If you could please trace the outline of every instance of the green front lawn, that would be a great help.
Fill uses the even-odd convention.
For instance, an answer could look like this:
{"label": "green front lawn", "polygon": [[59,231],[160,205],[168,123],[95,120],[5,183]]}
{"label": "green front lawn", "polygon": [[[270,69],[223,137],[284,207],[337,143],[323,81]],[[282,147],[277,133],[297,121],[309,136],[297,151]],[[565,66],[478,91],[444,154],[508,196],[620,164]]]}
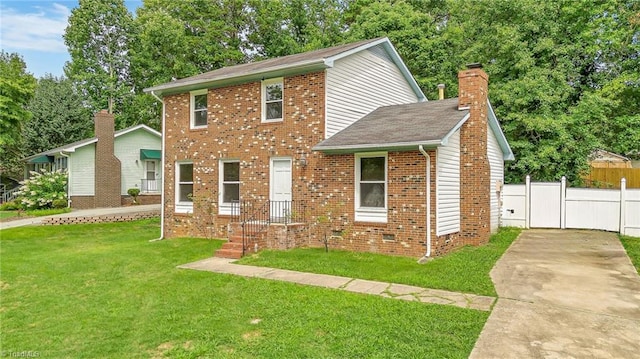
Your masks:
{"label": "green front lawn", "polygon": [[22,211],[22,212],[16,210],[6,211],[0,211],[0,219],[18,217],[23,217],[21,216],[30,217],[36,217],[53,215],[67,213],[71,212],[71,208],[63,208],[61,209],[43,209]]}
{"label": "green front lawn", "polygon": [[294,357],[333,358],[377,357],[418,358],[467,358],[487,318],[489,313],[449,306],[430,305],[273,281],[178,269],[177,265],[209,257],[223,242],[198,239],[183,239],[148,242],[158,236],[158,219],[126,223],[27,227],[2,230],[0,234],[1,280],[0,327],[3,353],[37,352],[39,357],[66,358],[286,358]]}
{"label": "green front lawn", "polygon": [[324,249],[312,248],[304,248],[285,251],[262,251],[250,256],[244,257],[238,263],[350,277],[412,285],[423,287],[493,296],[497,296],[489,274],[495,263],[520,233],[521,229],[507,226],[491,237],[489,244],[477,247],[465,247],[448,255],[433,260],[425,264],[417,264],[416,259],[367,253],[362,253],[329,249],[327,254]]}
{"label": "green front lawn", "polygon": [[14,217],[18,215],[18,212],[16,211],[0,211],[0,219],[9,218]]}
{"label": "green front lawn", "polygon": [[640,275],[640,237],[633,237],[629,236],[619,235],[619,237],[626,251],[637,271]]}

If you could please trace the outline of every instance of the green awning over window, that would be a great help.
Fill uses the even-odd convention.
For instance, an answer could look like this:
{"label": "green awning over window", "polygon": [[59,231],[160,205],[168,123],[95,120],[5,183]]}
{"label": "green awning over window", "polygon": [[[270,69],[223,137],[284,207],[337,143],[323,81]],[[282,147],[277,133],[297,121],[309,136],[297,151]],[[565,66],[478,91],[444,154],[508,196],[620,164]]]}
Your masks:
{"label": "green awning over window", "polygon": [[141,149],[140,152],[140,159],[143,160],[160,160],[161,158],[161,151],[159,150],[145,149]]}
{"label": "green awning over window", "polygon": [[42,163],[53,163],[53,157],[52,157],[44,155],[32,159],[27,162],[31,164]]}

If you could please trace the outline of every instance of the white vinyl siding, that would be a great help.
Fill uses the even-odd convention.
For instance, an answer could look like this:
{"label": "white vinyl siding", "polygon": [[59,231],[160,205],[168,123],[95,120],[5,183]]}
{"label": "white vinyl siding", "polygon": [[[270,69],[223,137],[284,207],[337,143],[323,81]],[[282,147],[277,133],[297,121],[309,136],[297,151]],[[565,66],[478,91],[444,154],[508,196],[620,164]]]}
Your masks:
{"label": "white vinyl siding", "polygon": [[504,166],[503,153],[493,132],[489,126],[487,129],[488,134],[487,145],[487,155],[489,160],[491,185],[490,194],[490,220],[491,232],[493,233],[497,232],[499,226],[500,206],[500,200],[499,196],[502,192],[498,192],[498,187],[501,187],[504,180]]}
{"label": "white vinyl siding", "polygon": [[95,195],[95,144],[91,144],[79,148],[74,152],[70,154],[69,167],[70,174],[69,189],[69,196],[91,196]]}
{"label": "white vinyl siding", "polygon": [[334,67],[326,70],[326,138],[330,137],[353,123],[380,106],[418,102],[417,96],[398,68],[380,45],[335,61]]}
{"label": "white vinyl siding", "polygon": [[[161,150],[161,138],[143,129],[139,129],[121,135],[115,138],[114,148],[115,156],[121,161],[121,194],[126,195],[129,188],[141,188],[141,179],[146,179],[146,172],[145,161],[140,159],[140,149],[146,149]],[[161,167],[158,162],[156,169],[158,180],[162,178]]]}
{"label": "white vinyl siding", "polygon": [[447,145],[437,148],[436,171],[436,234],[437,236],[458,232],[460,231],[460,129],[449,137]]}

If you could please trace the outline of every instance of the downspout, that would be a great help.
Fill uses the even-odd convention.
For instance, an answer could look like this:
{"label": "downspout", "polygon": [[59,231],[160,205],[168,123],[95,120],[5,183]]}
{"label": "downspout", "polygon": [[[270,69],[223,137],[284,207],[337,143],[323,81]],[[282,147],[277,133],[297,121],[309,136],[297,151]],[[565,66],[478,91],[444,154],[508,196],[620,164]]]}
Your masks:
{"label": "downspout", "polygon": [[69,171],[70,165],[70,156],[66,155],[64,152],[60,151],[59,154],[61,156],[67,158],[67,174],[68,174],[66,190],[67,188],[67,207],[70,208],[71,204],[70,193],[71,173],[70,169]]}
{"label": "downspout", "polygon": [[429,154],[424,150],[423,145],[419,145],[419,150],[426,159],[426,208],[426,232],[427,230],[426,239],[426,254],[417,262],[424,263],[430,259],[431,253],[431,222],[430,218],[431,210],[431,179],[430,162],[431,162]]}
{"label": "downspout", "polygon": [[165,181],[164,183],[166,177],[164,172],[165,170],[165,153],[166,155],[165,146],[165,132],[164,134],[165,126],[165,103],[161,98],[156,95],[154,91],[150,91],[151,95],[159,101],[162,105],[162,109],[161,134],[161,157],[162,180],[161,201],[161,211],[160,215],[161,223],[161,230],[160,237],[150,241],[158,241],[164,239],[164,224],[165,218],[164,214],[165,210],[165,189],[164,191]]}

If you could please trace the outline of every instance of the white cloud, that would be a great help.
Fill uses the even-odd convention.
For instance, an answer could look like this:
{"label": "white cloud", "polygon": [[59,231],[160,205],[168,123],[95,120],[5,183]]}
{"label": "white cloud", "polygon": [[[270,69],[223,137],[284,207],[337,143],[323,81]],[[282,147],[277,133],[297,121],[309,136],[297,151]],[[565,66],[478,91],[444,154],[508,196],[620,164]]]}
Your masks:
{"label": "white cloud", "polygon": [[67,49],[62,36],[67,25],[68,18],[70,15],[70,8],[53,2],[50,6],[33,8],[26,12],[21,12],[13,8],[2,6],[0,9],[0,31],[1,37],[0,42],[3,50],[8,51],[33,50],[47,52],[62,53],[67,51]]}

